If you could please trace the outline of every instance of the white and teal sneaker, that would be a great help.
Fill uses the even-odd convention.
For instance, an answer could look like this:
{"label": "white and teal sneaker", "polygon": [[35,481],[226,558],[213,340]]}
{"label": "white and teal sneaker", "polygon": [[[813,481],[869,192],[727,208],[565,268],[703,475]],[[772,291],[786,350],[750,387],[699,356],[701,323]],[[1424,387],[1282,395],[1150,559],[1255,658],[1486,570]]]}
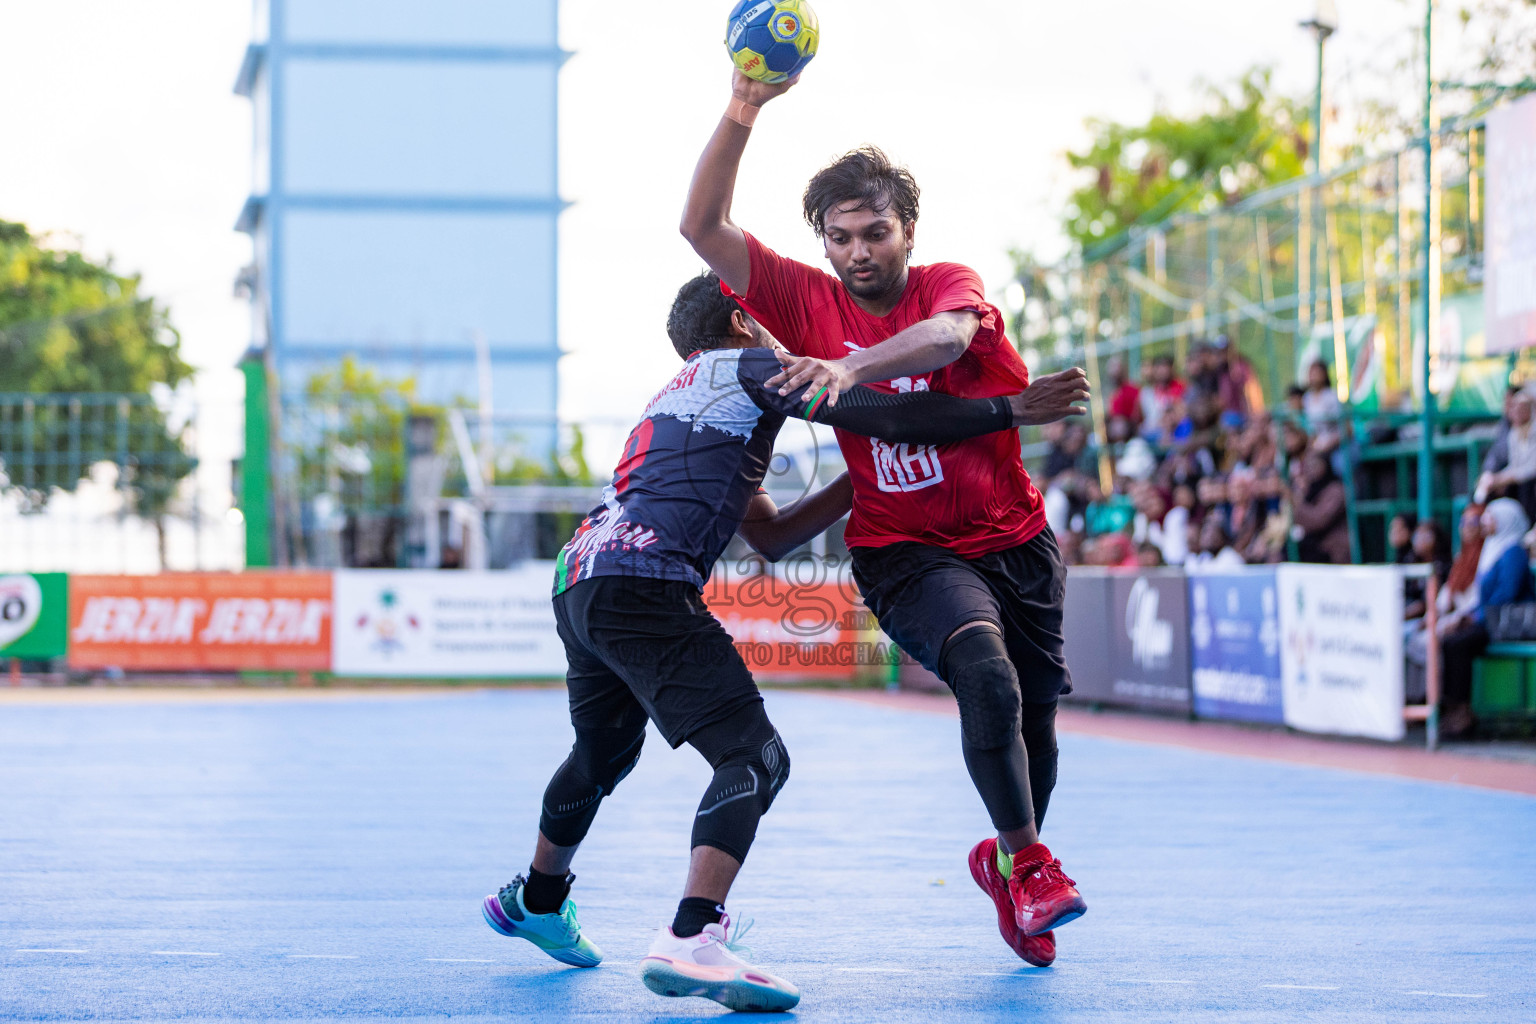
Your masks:
{"label": "white and teal sneaker", "polygon": [[485,897],[482,904],[482,913],[489,926],[502,935],[525,939],[558,961],[577,967],[594,967],[604,958],[601,950],[581,934],[576,905],[567,897],[558,913],[532,914],[523,903],[522,891],[526,883],[525,876],[519,875],[496,894]]}
{"label": "white and teal sneaker", "polygon": [[678,938],[668,926],[660,930],[647,956],[640,961],[642,981],[656,994],[673,997],[697,996],[710,999],[737,1011],[782,1012],[794,1008],[801,995],[794,985],[750,963],[743,958],[751,953],[737,942],[750,923],[728,940],[729,916],[720,922],[706,925],[701,933],[692,937]]}

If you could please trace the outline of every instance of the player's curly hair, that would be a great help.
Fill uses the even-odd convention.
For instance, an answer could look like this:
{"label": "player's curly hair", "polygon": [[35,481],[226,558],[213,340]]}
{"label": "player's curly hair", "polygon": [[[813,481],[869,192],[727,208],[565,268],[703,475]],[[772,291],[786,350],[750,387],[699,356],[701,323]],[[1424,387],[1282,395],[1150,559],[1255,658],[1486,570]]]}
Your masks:
{"label": "player's curly hair", "polygon": [[815,174],[807,185],[803,199],[804,217],[819,238],[824,234],[826,213],[833,207],[851,201],[857,204],[851,209],[869,209],[881,214],[892,209],[905,225],[918,219],[920,190],[912,175],[903,167],[895,164],[876,146],[866,145],[849,152]]}
{"label": "player's curly hair", "polygon": [[722,293],[718,276],[712,272],[704,272],[684,284],[678,291],[667,320],[667,333],[677,353],[685,359],[697,351],[706,351],[720,347],[729,337],[731,314],[741,308],[735,300]]}

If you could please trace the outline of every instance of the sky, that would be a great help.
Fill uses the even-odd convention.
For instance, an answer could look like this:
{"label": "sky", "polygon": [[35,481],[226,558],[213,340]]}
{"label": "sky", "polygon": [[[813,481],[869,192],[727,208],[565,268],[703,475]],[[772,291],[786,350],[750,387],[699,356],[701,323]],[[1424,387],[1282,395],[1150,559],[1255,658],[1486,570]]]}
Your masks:
{"label": "sky", "polygon": [[[1070,4],[1034,0],[814,0],[823,33],[820,52],[795,89],[766,107],[753,133],[736,193],[735,220],[782,253],[815,264],[823,257],[797,210],[805,180],[831,157],[872,142],[909,166],[923,190],[915,260],[970,263],[1000,303],[1010,275],[1009,248],[1060,251],[1055,212],[1071,182],[1061,154],[1085,141],[1084,119],[1142,120],[1158,105],[1193,111],[1200,81],[1228,82],[1253,65],[1271,65],[1279,89],[1305,96],[1315,76],[1315,44],[1297,22],[1311,15],[1315,0],[1077,0]],[[145,290],[169,306],[198,379],[205,508],[228,507],[228,460],[240,451],[241,383],[233,366],[249,342],[249,309],[232,291],[236,274],[251,258],[249,240],[232,228],[250,185],[251,111],[231,88],[252,26],[250,0],[0,0],[0,215],[112,258],[119,271],[142,274]],[[572,204],[561,225],[562,415],[574,419],[635,415],[670,369],[663,322],[676,287],[702,267],[676,229],[693,163],[728,100],[730,64],[720,41],[731,0],[677,0],[655,7],[607,0],[564,0],[561,45],[574,53],[561,75],[561,190]],[[1329,87],[1339,103],[1409,47],[1423,7],[1398,0],[1338,0],[1340,30],[1329,45]]]}

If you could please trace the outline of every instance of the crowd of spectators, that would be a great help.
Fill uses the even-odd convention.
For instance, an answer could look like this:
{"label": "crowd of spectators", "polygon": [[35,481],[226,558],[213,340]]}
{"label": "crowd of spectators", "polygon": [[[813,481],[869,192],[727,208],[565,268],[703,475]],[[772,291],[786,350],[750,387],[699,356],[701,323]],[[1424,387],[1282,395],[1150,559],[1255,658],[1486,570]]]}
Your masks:
{"label": "crowd of spectators", "polygon": [[[1040,478],[1048,519],[1070,564],[1141,566],[1170,565],[1221,567],[1295,560],[1346,563],[1351,560],[1345,488],[1336,467],[1342,409],[1326,363],[1311,365],[1306,384],[1291,388],[1284,416],[1269,412],[1254,367],[1223,337],[1193,345],[1182,378],[1171,355],[1159,355],[1144,365],[1141,381],[1131,381],[1122,358],[1109,359],[1102,387],[1111,484],[1106,492],[1100,470],[1100,452],[1084,422],[1059,423],[1047,428],[1048,451]],[[1536,468],[1536,430],[1532,430],[1529,448]]]}
{"label": "crowd of spectators", "polygon": [[[1142,380],[1132,382],[1122,359],[1109,360],[1102,386],[1108,447],[1102,453],[1082,420],[1047,428],[1048,451],[1039,477],[1047,516],[1069,565],[1226,567],[1283,562],[1348,563],[1353,559],[1339,449],[1349,435],[1328,365],[1318,361],[1286,395],[1284,410],[1268,411],[1253,368],[1224,338],[1193,346],[1182,378],[1172,358],[1162,354],[1143,366]],[[1436,582],[1436,634],[1441,657],[1443,736],[1465,735],[1474,725],[1470,707],[1473,661],[1485,651],[1505,605],[1536,606],[1536,528],[1536,394],[1513,386],[1505,394],[1504,413],[1460,523],[1456,545],[1441,524],[1397,515],[1387,529],[1388,559],[1398,564],[1427,564]],[[1427,578],[1408,576],[1404,625],[1407,658],[1422,668],[1427,656]],[[1109,488],[1101,472],[1101,454],[1107,456]]]}

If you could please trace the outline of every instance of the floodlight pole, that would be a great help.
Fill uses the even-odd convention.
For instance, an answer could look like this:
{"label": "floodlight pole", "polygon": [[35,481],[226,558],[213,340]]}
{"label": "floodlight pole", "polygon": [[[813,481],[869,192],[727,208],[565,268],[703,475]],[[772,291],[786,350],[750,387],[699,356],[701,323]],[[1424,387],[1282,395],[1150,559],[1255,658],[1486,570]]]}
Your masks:
{"label": "floodlight pole", "polygon": [[[1432,275],[1438,274],[1438,260],[1434,259],[1434,246],[1438,244],[1438,227],[1434,222],[1438,212],[1434,202],[1433,147],[1433,114],[1434,82],[1432,72],[1432,33],[1434,0],[1426,0],[1424,30],[1424,61],[1425,81],[1423,135],[1425,205],[1423,239],[1423,274],[1421,294],[1425,335],[1421,369],[1423,384],[1417,503],[1418,521],[1429,522],[1433,514],[1433,493],[1435,397],[1431,390],[1431,353],[1433,332],[1437,329],[1437,286],[1432,289]],[[1426,721],[1427,744],[1431,750],[1439,744],[1440,708],[1432,693]],[[1437,648],[1432,637],[1430,679],[1438,679]],[[1431,578],[1430,589],[1435,585]]]}
{"label": "floodlight pole", "polygon": [[1320,174],[1322,169],[1321,162],[1323,139],[1324,67],[1326,41],[1335,29],[1315,19],[1302,24],[1315,32],[1317,46],[1316,77],[1313,110],[1313,143],[1311,155],[1312,174]]}
{"label": "floodlight pole", "polygon": [[[1324,65],[1326,41],[1337,29],[1337,18],[1332,3],[1320,2],[1314,16],[1299,24],[1314,34],[1317,45],[1317,64],[1309,158],[1310,173],[1315,178],[1321,175],[1322,167],[1324,85]],[[1306,330],[1309,341],[1315,318],[1318,262],[1316,240],[1317,236],[1315,203],[1307,202],[1304,194],[1300,205],[1304,210],[1303,223],[1307,261]],[[1321,197],[1321,192],[1315,189],[1310,190],[1313,197]],[[1298,303],[1298,320],[1302,308]],[[1299,291],[1302,283],[1298,279],[1297,286]]]}
{"label": "floodlight pole", "polygon": [[1434,0],[1426,0],[1424,27],[1424,61],[1425,83],[1423,121],[1424,192],[1425,202],[1422,248],[1422,273],[1420,302],[1425,332],[1424,346],[1419,368],[1422,376],[1422,403],[1420,447],[1418,461],[1417,511],[1419,521],[1429,521],[1433,515],[1433,480],[1434,460],[1433,437],[1435,414],[1435,402],[1431,387],[1433,335],[1438,326],[1433,321],[1434,310],[1432,273],[1438,269],[1432,250],[1437,232],[1432,222],[1435,215],[1433,161],[1434,149],[1432,131],[1434,89],[1431,54]]}

